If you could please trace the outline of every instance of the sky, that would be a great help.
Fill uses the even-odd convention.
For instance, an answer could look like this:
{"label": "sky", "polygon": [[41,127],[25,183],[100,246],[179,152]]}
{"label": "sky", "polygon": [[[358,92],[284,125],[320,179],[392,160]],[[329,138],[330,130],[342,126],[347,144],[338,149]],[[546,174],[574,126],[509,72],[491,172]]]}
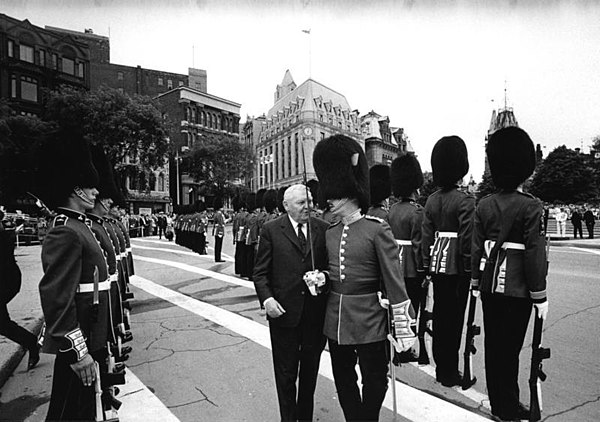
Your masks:
{"label": "sky", "polygon": [[484,167],[484,142],[493,109],[512,107],[519,124],[542,149],[544,156],[560,145],[588,150],[594,137],[600,135],[600,0],[373,0],[321,1],[305,0],[168,0],[3,0],[0,12],[19,19],[27,19],[36,26],[53,26],[78,31],[90,28],[97,34],[110,37],[112,63],[187,74],[189,66],[204,69],[208,72],[208,93],[241,103],[241,120],[266,113],[272,105],[275,89],[288,68],[298,86],[309,77],[344,95],[352,108],[364,114],[372,110],[389,118],[391,126],[404,128],[424,170],[431,170],[430,155],[436,141],[445,135],[458,135],[466,142],[471,167],[467,176],[480,182]]}

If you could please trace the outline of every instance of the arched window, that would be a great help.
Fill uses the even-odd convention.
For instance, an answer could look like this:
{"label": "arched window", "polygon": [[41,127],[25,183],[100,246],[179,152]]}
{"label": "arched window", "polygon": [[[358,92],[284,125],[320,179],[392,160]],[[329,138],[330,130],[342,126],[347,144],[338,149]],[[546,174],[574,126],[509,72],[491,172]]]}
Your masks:
{"label": "arched window", "polygon": [[157,180],[156,176],[154,172],[149,172],[147,177],[148,183],[148,189],[151,191],[156,191],[156,184]]}

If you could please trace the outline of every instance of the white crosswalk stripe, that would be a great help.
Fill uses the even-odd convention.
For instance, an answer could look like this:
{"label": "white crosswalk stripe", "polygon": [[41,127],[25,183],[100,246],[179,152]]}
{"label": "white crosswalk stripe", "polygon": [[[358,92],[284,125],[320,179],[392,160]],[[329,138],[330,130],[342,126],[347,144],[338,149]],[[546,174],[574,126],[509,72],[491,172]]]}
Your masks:
{"label": "white crosswalk stripe", "polygon": [[[131,284],[143,290],[152,295],[163,299],[206,319],[210,320],[262,346],[270,349],[270,340],[268,327],[236,314],[179,293],[145,278],[136,275],[131,278]],[[429,421],[434,422],[451,421],[486,421],[487,419],[453,404],[423,392],[400,382],[396,380],[396,393],[398,401],[403,403],[398,413],[402,416],[414,421]],[[329,353],[325,351],[321,358],[320,374],[333,381]],[[383,405],[392,410],[392,402],[391,389],[389,389]],[[213,274],[223,276],[217,273]]]}

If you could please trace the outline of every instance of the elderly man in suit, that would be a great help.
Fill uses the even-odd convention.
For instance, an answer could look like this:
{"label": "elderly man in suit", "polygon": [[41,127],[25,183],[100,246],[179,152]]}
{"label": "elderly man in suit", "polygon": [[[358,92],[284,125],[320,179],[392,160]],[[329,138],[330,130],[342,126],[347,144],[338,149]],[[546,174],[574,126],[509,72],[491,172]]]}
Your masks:
{"label": "elderly man in suit", "polygon": [[[282,421],[313,420],[313,399],[319,367],[320,356],[325,344],[323,325],[326,300],[323,287],[308,287],[312,276],[318,277],[321,283],[325,278],[323,273],[312,271],[327,269],[327,253],[325,243],[325,234],[328,224],[320,219],[309,218],[312,199],[310,192],[304,185],[293,185],[284,192],[283,204],[287,213],[264,224],[261,232],[253,278],[260,303],[264,306],[269,322],[276,387]],[[295,384],[298,378],[298,392]]]}

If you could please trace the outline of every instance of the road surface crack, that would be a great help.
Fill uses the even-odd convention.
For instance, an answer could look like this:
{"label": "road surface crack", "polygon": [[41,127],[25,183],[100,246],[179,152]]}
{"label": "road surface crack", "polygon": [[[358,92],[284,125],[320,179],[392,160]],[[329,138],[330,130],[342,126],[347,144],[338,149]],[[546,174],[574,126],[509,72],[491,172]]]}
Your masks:
{"label": "road surface crack", "polygon": [[201,402],[205,401],[211,404],[215,407],[220,407],[217,405],[207,397],[207,396],[200,388],[196,387],[195,388],[202,396],[202,398],[197,400],[192,401],[176,405],[174,405],[166,406],[170,409],[182,407]]}
{"label": "road surface crack", "polygon": [[599,396],[594,399],[591,399],[583,402],[579,404],[573,406],[562,411],[547,415],[542,419],[542,421],[546,421],[557,416],[565,414],[572,411],[576,409],[587,405],[593,403],[600,401],[600,396]]}

